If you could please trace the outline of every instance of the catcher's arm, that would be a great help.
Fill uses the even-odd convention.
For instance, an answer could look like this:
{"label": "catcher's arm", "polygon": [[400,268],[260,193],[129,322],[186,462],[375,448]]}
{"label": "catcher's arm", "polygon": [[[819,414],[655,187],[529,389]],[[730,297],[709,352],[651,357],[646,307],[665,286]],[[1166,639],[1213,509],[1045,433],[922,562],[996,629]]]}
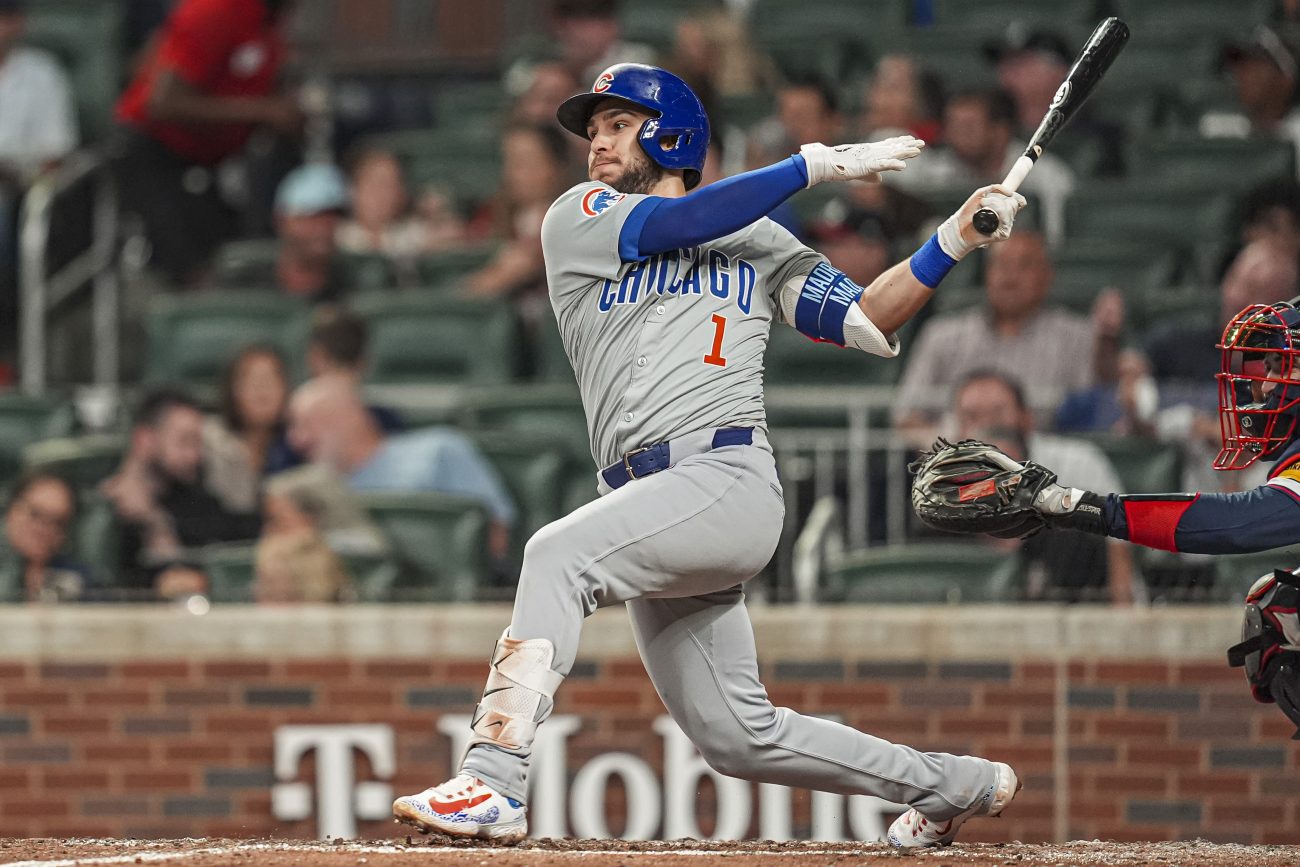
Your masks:
{"label": "catcher's arm", "polygon": [[993,446],[971,440],[953,444],[941,441],[914,466],[913,506],[921,520],[939,529],[1010,537],[1030,534],[1046,526],[1070,529],[1117,538],[1153,548],[1194,553],[1242,553],[1260,551],[1300,542],[1300,481],[1293,492],[1285,479],[1276,479],[1249,492],[1228,494],[1171,494],[1124,496],[1098,493],[1058,484],[1054,472],[1031,462],[1018,463]]}

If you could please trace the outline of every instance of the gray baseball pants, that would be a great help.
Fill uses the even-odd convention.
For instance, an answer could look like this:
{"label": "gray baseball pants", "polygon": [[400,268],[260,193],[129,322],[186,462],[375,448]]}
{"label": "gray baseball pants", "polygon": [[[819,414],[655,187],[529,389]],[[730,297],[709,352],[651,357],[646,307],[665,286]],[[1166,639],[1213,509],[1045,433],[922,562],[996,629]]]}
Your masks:
{"label": "gray baseball pants", "polygon": [[[865,794],[916,807],[926,817],[941,822],[967,809],[996,779],[992,763],[975,757],[919,752],[828,721],[772,706],[759,679],[756,648],[741,585],[764,567],[774,552],[785,513],[772,454],[761,431],[756,430],[754,446],[731,446],[687,455],[667,470],[629,483],[540,530],[527,545],[509,635],[518,639],[547,638],[555,647],[553,669],[566,676],[575,661],[583,619],[601,607],[626,603],[644,665],[669,713],[714,770],[743,779],[842,794]],[[511,798],[527,803],[528,747],[511,750],[480,743],[469,750],[462,768]],[[538,717],[550,716],[551,706],[544,701]]]}

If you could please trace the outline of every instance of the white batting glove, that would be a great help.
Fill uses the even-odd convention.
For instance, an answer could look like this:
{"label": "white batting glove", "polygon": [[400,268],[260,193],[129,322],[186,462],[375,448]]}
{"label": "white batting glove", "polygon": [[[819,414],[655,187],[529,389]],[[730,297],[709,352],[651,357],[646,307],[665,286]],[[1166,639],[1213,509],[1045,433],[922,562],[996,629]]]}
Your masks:
{"label": "white batting glove", "polygon": [[[959,261],[973,250],[1009,238],[1017,212],[1027,204],[1025,197],[1010,191],[1000,185],[990,185],[976,190],[958,211],[941,224],[937,233],[940,246],[952,258]],[[986,236],[975,229],[972,223],[975,213],[983,208],[988,208],[998,216],[999,226],[992,236]]]}
{"label": "white batting glove", "polygon": [[925,141],[906,135],[869,143],[846,144],[830,147],[820,143],[804,144],[800,150],[806,164],[809,179],[808,187],[827,181],[861,180],[872,183],[880,182],[880,172],[901,171],[906,167],[905,160],[917,157],[925,145]]}

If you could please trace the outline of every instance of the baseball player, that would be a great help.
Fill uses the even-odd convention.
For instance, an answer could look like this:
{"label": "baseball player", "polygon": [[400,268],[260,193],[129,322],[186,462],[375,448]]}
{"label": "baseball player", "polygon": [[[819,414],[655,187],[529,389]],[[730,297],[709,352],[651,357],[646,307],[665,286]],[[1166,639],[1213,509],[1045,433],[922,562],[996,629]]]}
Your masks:
{"label": "baseball player", "polygon": [[[923,305],[949,268],[978,246],[1007,238],[1024,199],[995,186],[980,189],[908,260],[891,267],[865,290],[764,215],[798,191],[826,181],[874,181],[918,155],[924,143],[909,136],[833,147],[811,142],[789,159],[697,190],[709,138],[709,122],[697,97],[681,79],[658,67],[619,63],[600,74],[589,91],[566,100],[556,112],[563,127],[590,140],[589,181],[575,186],[551,205],[541,229],[550,296],[587,416],[601,497],[541,530],[528,542],[511,623],[494,649],[484,694],[474,714],[471,745],[454,779],[394,802],[395,818],[425,831],[514,842],[526,836],[527,769],[536,727],[551,713],[555,694],[575,660],[583,619],[598,608],[625,602],[645,667],[670,714],[715,770],[744,779],[846,794],[869,794],[914,806],[889,831],[896,845],[910,847],[948,843],[966,818],[1000,813],[1020,785],[1010,766],[974,757],[921,752],[770,704],[761,681],[742,587],[774,553],[784,517],[782,493],[766,431],[762,394],[763,359],[770,323],[779,319],[814,339],[892,359],[900,351],[896,331]],[[982,205],[995,210],[1001,222],[993,239],[975,233],[970,219]]]}
{"label": "baseball player", "polygon": [[[1300,300],[1246,306],[1228,322],[1218,346],[1222,354],[1218,380],[1222,448],[1212,464],[1218,470],[1242,470],[1261,460],[1275,462],[1264,484],[1243,493],[1102,494],[1059,485],[1052,470],[1033,464],[1020,465],[993,446],[972,441],[952,445],[944,443],[917,465],[912,499],[919,516],[930,525],[957,532],[985,532],[1007,538],[1029,534],[1045,526],[1079,530],[1168,551],[1216,554],[1259,552],[1300,542],[1300,313]],[[1261,702],[1276,702],[1291,720],[1300,726],[1300,622],[1295,615],[1300,598],[1300,579],[1280,569],[1259,579],[1247,595],[1245,640],[1228,651],[1230,664],[1245,667],[1254,697]]]}

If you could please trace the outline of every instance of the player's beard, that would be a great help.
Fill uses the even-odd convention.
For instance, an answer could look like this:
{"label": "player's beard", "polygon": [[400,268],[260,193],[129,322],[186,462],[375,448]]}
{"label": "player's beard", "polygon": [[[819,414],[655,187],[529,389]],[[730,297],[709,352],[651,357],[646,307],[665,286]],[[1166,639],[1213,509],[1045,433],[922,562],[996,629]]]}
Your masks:
{"label": "player's beard", "polygon": [[612,188],[624,194],[648,194],[665,175],[665,170],[642,153],[637,153],[630,158],[622,175],[609,184]]}

